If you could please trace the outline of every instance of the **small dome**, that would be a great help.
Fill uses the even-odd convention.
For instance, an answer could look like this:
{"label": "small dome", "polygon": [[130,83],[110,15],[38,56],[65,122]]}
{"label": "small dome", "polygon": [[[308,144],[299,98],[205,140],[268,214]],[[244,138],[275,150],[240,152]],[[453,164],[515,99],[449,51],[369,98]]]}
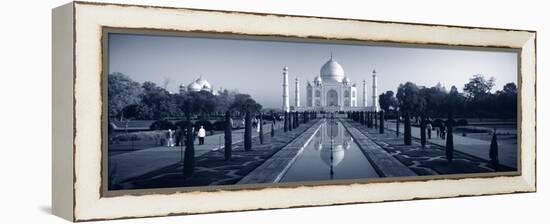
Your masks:
{"label": "small dome", "polygon": [[323,80],[328,81],[342,82],[345,76],[344,71],[341,65],[337,62],[331,58],[330,60],[325,63],[322,67],[320,71],[320,76],[321,76]]}
{"label": "small dome", "polygon": [[201,89],[206,90],[210,90],[211,88],[211,87],[210,83],[206,80],[203,78],[202,77],[198,78],[195,82],[200,86],[201,86]]}
{"label": "small dome", "polygon": [[344,77],[343,82],[345,84],[350,84],[351,82],[351,81],[348,77]]}
{"label": "small dome", "polygon": [[202,90],[203,91],[211,91],[211,86],[209,82],[205,79],[201,77],[192,82],[187,86],[188,90],[188,91],[197,92]]}
{"label": "small dome", "polygon": [[187,87],[188,89],[188,91],[195,92],[201,91],[202,87],[197,83],[195,82],[190,83]]}
{"label": "small dome", "polygon": [[317,85],[321,85],[323,80],[322,79],[320,75],[314,78],[314,84]]}

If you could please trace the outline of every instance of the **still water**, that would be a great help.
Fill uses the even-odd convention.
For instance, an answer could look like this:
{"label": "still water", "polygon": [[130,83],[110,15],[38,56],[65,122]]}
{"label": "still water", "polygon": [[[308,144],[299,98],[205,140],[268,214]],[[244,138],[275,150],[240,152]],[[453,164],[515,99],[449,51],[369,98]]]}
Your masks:
{"label": "still water", "polygon": [[336,180],[355,179],[372,178],[379,177],[375,170],[349,134],[342,125],[341,123],[336,120],[327,119],[321,126],[319,130],[314,136],[279,182],[313,181]]}

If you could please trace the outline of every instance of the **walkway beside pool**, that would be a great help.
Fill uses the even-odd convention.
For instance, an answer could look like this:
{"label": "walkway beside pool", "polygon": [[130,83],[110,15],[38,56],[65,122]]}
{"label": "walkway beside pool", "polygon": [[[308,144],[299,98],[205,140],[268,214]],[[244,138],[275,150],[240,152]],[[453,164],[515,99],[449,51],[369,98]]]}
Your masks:
{"label": "walkway beside pool", "polygon": [[[109,170],[116,173],[113,179],[114,183],[134,177],[145,174],[152,171],[157,170],[182,161],[182,154],[185,150],[185,147],[177,146],[173,147],[159,146],[116,155],[110,156],[110,165]],[[222,150],[223,152],[224,144],[224,133],[204,137],[206,142],[202,145],[198,145],[198,139],[195,139],[195,158],[211,151]],[[238,129],[232,131],[232,144],[235,145],[243,142],[244,136],[244,129]],[[264,130],[266,135],[270,135],[271,125],[266,125]],[[253,138],[258,136],[258,132],[254,131],[252,133]],[[279,123],[275,126],[277,132],[281,125]]]}
{"label": "walkway beside pool", "polygon": [[427,142],[426,147],[422,147],[419,139],[413,138],[412,145],[405,145],[403,142],[403,134],[401,133],[398,138],[395,131],[387,129],[381,135],[378,128],[370,128],[352,120],[348,120],[351,126],[358,130],[383,149],[395,158],[408,167],[420,176],[434,175],[455,174],[490,173],[497,171],[505,172],[512,171],[516,169],[501,165],[496,169],[487,160],[459,151],[455,150],[452,162],[447,162],[445,147],[431,142]]}
{"label": "walkway beside pool", "polygon": [[[461,133],[453,133],[453,138],[455,150],[475,156],[486,160],[490,160],[489,155],[489,151],[491,142],[489,141],[462,136]],[[519,149],[517,144],[505,144],[500,141],[498,145],[499,153],[499,160],[500,164],[513,168],[517,168],[518,150]],[[437,138],[435,131],[432,131],[432,138],[426,140],[430,143],[445,147],[446,143],[446,139]],[[420,128],[412,126],[411,129],[411,133],[414,138],[420,139]],[[394,121],[390,121],[385,125],[387,129],[394,131],[396,130],[396,125]],[[404,131],[404,126],[403,122],[400,126],[400,134],[402,135]]]}

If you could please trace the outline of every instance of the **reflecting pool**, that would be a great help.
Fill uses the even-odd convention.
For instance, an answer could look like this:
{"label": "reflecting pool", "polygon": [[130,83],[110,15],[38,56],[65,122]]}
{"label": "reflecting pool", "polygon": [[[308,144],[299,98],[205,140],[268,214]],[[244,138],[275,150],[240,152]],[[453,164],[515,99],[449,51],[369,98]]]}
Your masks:
{"label": "reflecting pool", "polygon": [[347,131],[339,121],[331,119],[327,119],[321,126],[319,130],[297,158],[281,179],[280,182],[313,181],[336,180],[374,178],[379,176],[366,157]]}

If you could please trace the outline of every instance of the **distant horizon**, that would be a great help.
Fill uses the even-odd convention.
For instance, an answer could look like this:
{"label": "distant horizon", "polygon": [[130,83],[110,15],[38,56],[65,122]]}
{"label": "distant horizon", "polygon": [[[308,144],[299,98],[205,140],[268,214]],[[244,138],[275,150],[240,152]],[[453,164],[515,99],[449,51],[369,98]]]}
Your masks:
{"label": "distant horizon", "polygon": [[241,93],[249,94],[265,108],[280,108],[282,104],[282,67],[289,66],[290,101],[292,106],[294,99],[295,78],[299,78],[301,105],[305,105],[305,92],[307,83],[317,76],[321,67],[333,54],[335,59],[343,68],[347,77],[357,85],[359,107],[362,101],[363,80],[367,80],[367,101],[370,106],[372,79],[372,70],[376,69],[378,80],[378,94],[391,90],[396,92],[398,85],[409,81],[421,86],[431,87],[440,82],[448,91],[454,84],[461,93],[464,86],[474,74],[483,74],[486,78],[495,77],[495,85],[491,91],[500,90],[507,83],[517,83],[517,53],[511,52],[468,50],[356,45],[247,40],[201,38],[123,34],[109,34],[109,74],[120,72],[141,83],[149,81],[161,86],[168,82],[167,90],[174,93],[178,92],[180,84],[187,85],[201,76],[210,83],[215,91],[221,89],[236,90]]}

